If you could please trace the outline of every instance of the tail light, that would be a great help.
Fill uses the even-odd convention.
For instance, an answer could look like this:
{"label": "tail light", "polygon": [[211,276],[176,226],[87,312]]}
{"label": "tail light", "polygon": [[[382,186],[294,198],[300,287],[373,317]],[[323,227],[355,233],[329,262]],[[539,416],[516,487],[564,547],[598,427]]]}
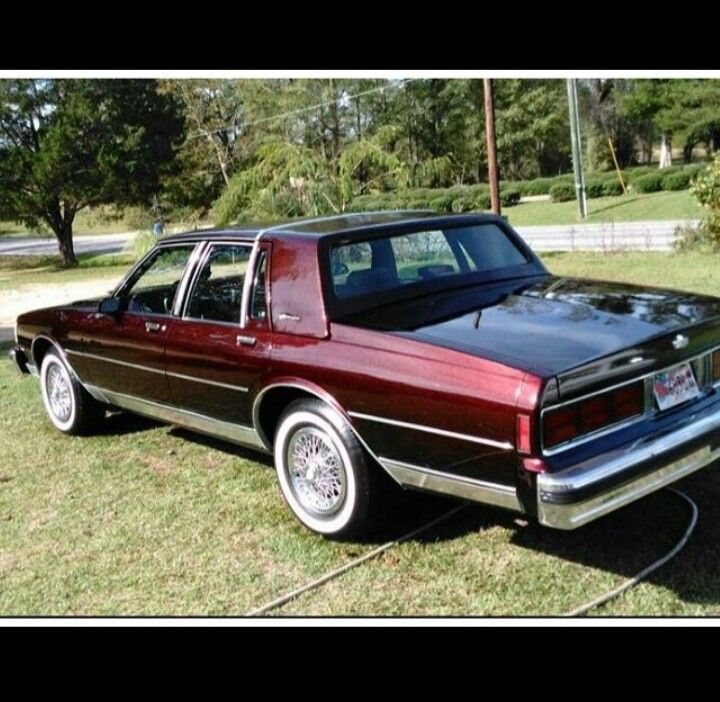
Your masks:
{"label": "tail light", "polygon": [[712,357],[712,372],[713,382],[720,380],[720,350],[713,352]]}
{"label": "tail light", "polygon": [[531,454],[531,419],[529,415],[519,414],[517,416],[516,430],[517,440],[517,449],[519,453],[526,454]]}
{"label": "tail light", "polygon": [[642,413],[644,409],[644,385],[642,380],[620,388],[595,395],[587,399],[574,402],[554,410],[547,411],[543,417],[543,443],[545,448],[549,448],[612,425]]}

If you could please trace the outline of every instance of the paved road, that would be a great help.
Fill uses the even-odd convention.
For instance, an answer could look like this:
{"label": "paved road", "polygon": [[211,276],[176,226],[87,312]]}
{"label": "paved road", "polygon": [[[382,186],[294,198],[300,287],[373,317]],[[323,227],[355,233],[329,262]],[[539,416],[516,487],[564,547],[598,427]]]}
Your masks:
{"label": "paved road", "polygon": [[[536,226],[524,226],[516,228],[535,251],[592,250],[605,251],[623,249],[650,250],[671,250],[676,228],[681,225],[693,224],[694,221],[677,220],[615,223]],[[75,253],[107,253],[120,251],[133,238],[134,232],[103,235],[75,236]],[[55,238],[18,237],[14,238],[0,238],[0,255],[52,254],[58,252]]]}
{"label": "paved road", "polygon": [[[0,255],[41,255],[56,254],[58,250],[57,240],[53,237],[20,237],[0,238]],[[74,237],[74,246],[76,254],[85,253],[112,253],[121,251],[130,240],[135,236],[134,232],[97,235],[82,235]]]}
{"label": "paved road", "polygon": [[675,231],[678,226],[697,224],[697,220],[679,220],[589,224],[561,225],[517,227],[518,232],[535,251],[558,251],[585,250],[606,251],[627,249],[644,250],[671,250],[675,237]]}

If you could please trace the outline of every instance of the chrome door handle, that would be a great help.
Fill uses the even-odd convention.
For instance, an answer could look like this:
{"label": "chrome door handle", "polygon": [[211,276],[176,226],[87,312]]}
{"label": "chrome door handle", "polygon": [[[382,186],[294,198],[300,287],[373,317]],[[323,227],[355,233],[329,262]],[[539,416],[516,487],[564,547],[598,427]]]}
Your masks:
{"label": "chrome door handle", "polygon": [[238,335],[236,338],[236,345],[250,346],[251,347],[255,345],[257,341],[255,337],[250,336]]}
{"label": "chrome door handle", "polygon": [[145,322],[145,327],[147,332],[153,332],[164,331],[166,327],[165,326],[155,322]]}

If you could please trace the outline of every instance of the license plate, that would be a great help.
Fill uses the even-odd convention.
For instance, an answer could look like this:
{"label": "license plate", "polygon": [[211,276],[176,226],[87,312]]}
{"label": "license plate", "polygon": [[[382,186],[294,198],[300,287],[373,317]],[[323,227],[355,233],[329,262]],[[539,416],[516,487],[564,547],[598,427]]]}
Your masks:
{"label": "license plate", "polygon": [[700,393],[690,363],[684,363],[665,371],[655,374],[653,380],[653,391],[660,410],[665,410],[697,397]]}

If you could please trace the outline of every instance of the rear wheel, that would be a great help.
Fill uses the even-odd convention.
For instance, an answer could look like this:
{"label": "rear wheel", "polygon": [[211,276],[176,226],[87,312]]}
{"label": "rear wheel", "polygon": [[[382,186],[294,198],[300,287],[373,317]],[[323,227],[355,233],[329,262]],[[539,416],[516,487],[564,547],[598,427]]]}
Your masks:
{"label": "rear wheel", "polygon": [[105,413],[104,407],[88,394],[56,350],[50,349],[44,355],[41,366],[40,379],[42,395],[47,414],[54,426],[61,431],[68,434],[84,434],[89,433],[97,428]]}
{"label": "rear wheel", "polygon": [[283,496],[296,517],[312,531],[334,538],[348,538],[360,536],[370,530],[376,505],[381,499],[376,468],[368,464],[363,449],[348,424],[340,414],[323,402],[313,399],[302,399],[291,403],[281,417],[274,439],[274,457],[278,479]]}

